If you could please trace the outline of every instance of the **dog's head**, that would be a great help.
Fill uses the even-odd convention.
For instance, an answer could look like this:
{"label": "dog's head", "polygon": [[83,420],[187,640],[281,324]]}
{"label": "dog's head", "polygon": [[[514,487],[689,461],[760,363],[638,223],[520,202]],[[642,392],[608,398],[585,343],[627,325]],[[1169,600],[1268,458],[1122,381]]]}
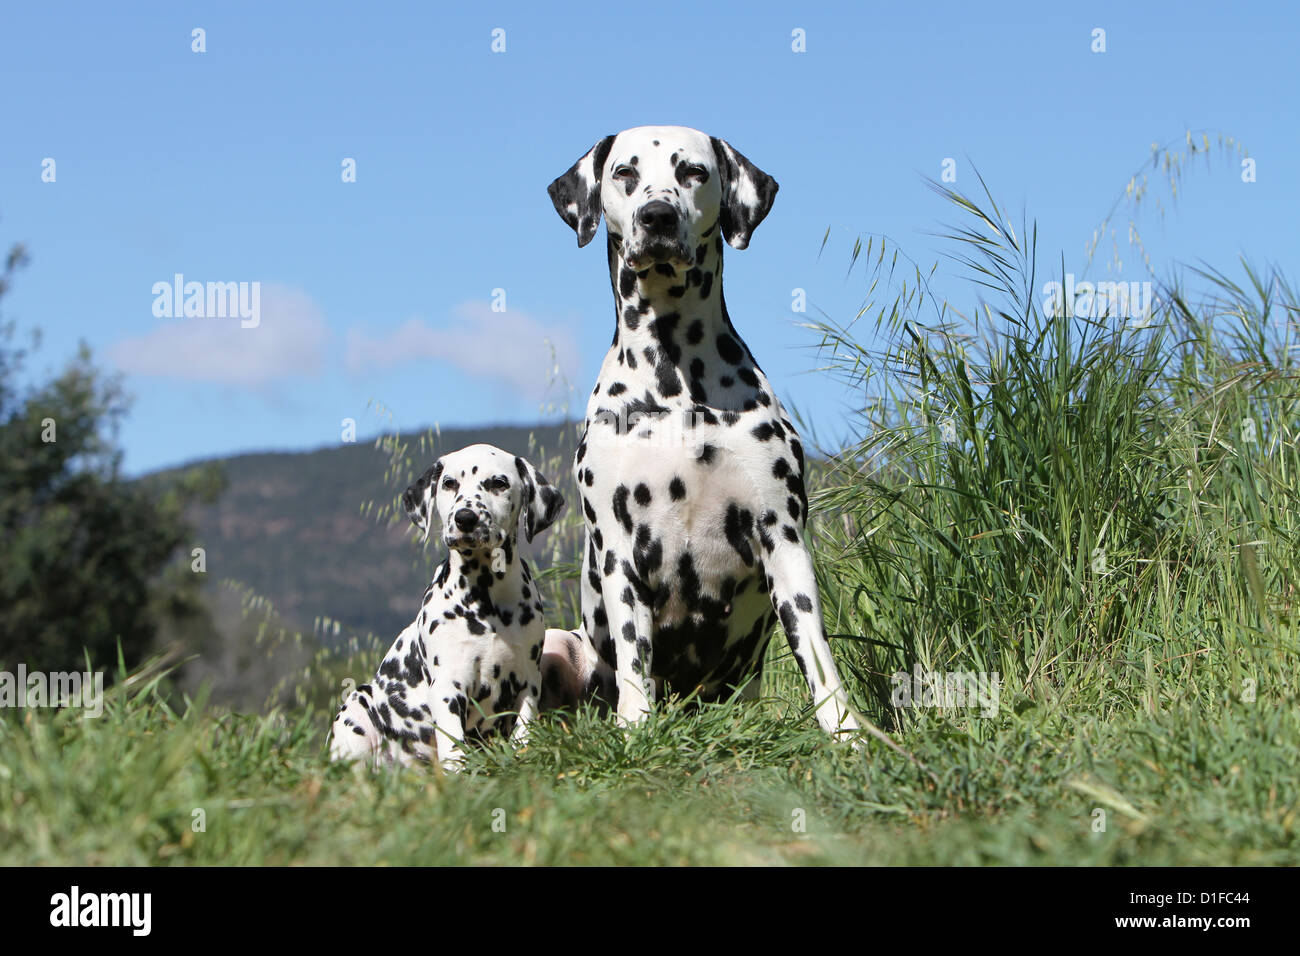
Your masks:
{"label": "dog's head", "polygon": [[724,141],[686,127],[648,125],[603,138],[548,188],[558,214],[576,231],[579,246],[585,246],[596,234],[602,212],[625,264],[638,271],[660,263],[689,267],[695,260],[697,248],[719,225],[725,238],[735,249],[746,249],[753,232],[770,210],[778,189],[778,183]]}
{"label": "dog's head", "polygon": [[412,522],[427,536],[435,516],[441,521],[445,546],[466,555],[491,551],[513,541],[521,516],[528,541],[557,519],[564,506],[564,499],[528,461],[490,445],[476,444],[443,456],[403,493],[402,502]]}

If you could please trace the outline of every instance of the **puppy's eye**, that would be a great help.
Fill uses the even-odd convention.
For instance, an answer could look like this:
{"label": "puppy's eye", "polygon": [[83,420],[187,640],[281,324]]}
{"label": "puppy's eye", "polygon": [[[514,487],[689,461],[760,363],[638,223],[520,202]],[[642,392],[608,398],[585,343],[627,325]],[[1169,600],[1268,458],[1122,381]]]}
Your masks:
{"label": "puppy's eye", "polygon": [[636,171],[633,167],[623,164],[615,168],[613,175],[617,179],[628,179],[637,177]]}
{"label": "puppy's eye", "polygon": [[696,164],[686,164],[681,174],[684,180],[694,180],[697,184],[701,184],[707,181],[709,177],[707,169],[700,165]]}
{"label": "puppy's eye", "polygon": [[458,481],[454,478],[449,476],[443,480],[442,487],[444,490],[453,491],[459,487]]}
{"label": "puppy's eye", "polygon": [[509,480],[502,476],[496,476],[486,481],[485,486],[489,491],[498,493],[507,490],[510,486]]}

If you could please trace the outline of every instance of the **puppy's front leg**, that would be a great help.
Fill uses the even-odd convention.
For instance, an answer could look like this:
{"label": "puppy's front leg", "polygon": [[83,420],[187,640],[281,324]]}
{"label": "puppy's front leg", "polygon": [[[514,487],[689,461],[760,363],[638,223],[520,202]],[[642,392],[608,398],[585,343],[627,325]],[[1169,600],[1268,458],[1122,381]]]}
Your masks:
{"label": "puppy's front leg", "polygon": [[464,738],[464,716],[467,700],[464,694],[448,681],[436,684],[433,688],[431,706],[435,728],[435,738],[437,757],[445,770],[456,772],[463,768],[464,754],[461,746]]}
{"label": "puppy's front leg", "polygon": [[383,736],[378,727],[371,705],[374,692],[371,685],[365,684],[351,692],[336,717],[331,730],[329,751],[330,761],[347,761],[376,757],[383,742]]}
{"label": "puppy's front leg", "polygon": [[531,682],[520,691],[516,704],[517,717],[511,738],[512,742],[517,748],[527,744],[529,725],[538,713],[538,684]]}

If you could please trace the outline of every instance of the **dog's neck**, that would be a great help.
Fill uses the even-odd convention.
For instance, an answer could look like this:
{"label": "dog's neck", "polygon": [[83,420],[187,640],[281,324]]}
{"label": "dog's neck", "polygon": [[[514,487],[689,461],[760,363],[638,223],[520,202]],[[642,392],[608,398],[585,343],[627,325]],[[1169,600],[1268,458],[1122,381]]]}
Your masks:
{"label": "dog's neck", "polygon": [[607,253],[616,308],[615,344],[640,349],[681,338],[697,319],[704,333],[734,332],[728,316],[723,295],[723,238],[717,224],[699,240],[692,265],[657,264],[635,271],[623,258],[621,241],[611,233],[607,237]]}
{"label": "dog's neck", "polygon": [[[754,373],[761,371],[733,326],[725,304],[722,282],[723,238],[717,225],[702,237],[689,268],[659,265],[637,271],[628,266],[622,255],[622,243],[612,235],[607,240],[609,267],[616,308],[616,331],[606,367],[615,378],[604,384],[635,400],[653,399],[655,405],[708,406],[725,409],[750,409],[769,402],[760,393],[766,390]],[[604,393],[594,400],[605,402]]]}
{"label": "dog's neck", "polygon": [[508,537],[500,549],[499,561],[492,551],[481,551],[471,552],[467,555],[456,549],[451,549],[446,562],[447,576],[437,583],[458,584],[461,577],[465,579],[465,586],[469,593],[471,602],[496,604],[518,596],[524,582],[524,563],[517,551],[516,542]]}

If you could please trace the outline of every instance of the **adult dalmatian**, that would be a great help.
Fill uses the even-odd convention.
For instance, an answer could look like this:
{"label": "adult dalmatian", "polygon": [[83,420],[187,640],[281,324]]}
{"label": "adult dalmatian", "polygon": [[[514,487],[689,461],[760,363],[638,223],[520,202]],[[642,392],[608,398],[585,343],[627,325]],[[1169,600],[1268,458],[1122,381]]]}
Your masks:
{"label": "adult dalmatian", "polygon": [[724,141],[685,127],[641,127],[603,138],[548,188],[555,207],[585,247],[606,217],[609,272],[616,304],[616,331],[590,399],[574,466],[586,521],[580,631],[548,631],[547,650],[576,660],[584,690],[614,706],[621,724],[641,722],[663,686],[704,700],[757,695],[764,651],[778,619],[810,689],[819,723],[828,733],[850,735],[859,729],[828,647],[805,529],[808,514],[802,444],[767,379],[731,322],[722,292],[723,240],[742,251],[774,202],[778,184]]}

